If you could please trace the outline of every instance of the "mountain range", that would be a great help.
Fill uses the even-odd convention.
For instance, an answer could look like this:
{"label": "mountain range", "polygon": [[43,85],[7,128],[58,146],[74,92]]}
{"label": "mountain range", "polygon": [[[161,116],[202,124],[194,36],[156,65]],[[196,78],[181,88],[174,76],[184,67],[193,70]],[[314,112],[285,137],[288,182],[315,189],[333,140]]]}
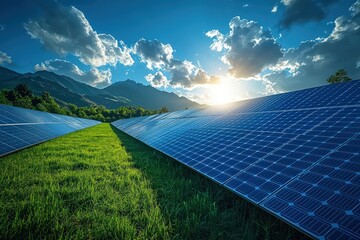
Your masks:
{"label": "mountain range", "polygon": [[132,80],[120,81],[113,84],[103,89],[99,89],[77,81],[69,77],[46,71],[40,71],[33,73],[29,73],[21,74],[6,68],[0,66],[0,89],[13,89],[17,84],[26,84],[32,92],[37,95],[47,91],[61,104],[65,104],[71,103],[80,106],[102,105],[110,109],[117,108],[121,106],[141,106],[146,109],[159,109],[163,107],[167,107],[171,111],[181,110],[187,108],[196,108],[201,106],[197,103],[192,101],[184,97],[180,97],[176,94],[158,90],[158,89],[138,83]]}

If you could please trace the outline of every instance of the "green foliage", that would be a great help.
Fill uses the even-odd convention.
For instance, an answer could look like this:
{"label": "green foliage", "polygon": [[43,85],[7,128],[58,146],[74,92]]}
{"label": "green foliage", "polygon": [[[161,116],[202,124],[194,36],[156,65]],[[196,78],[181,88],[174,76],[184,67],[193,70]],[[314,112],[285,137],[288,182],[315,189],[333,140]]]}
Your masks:
{"label": "green foliage", "polygon": [[10,102],[7,97],[6,95],[6,91],[0,91],[0,103],[8,105],[10,104]]}
{"label": "green foliage", "polygon": [[29,88],[25,85],[24,84],[21,84],[17,85],[14,89],[14,91],[21,97],[32,97],[32,93]]}
{"label": "green foliage", "polygon": [[343,82],[347,82],[352,80],[351,78],[347,76],[347,71],[344,69],[339,69],[335,74],[330,76],[327,80],[327,82],[331,84]]}
{"label": "green foliage", "polygon": [[175,161],[132,138],[107,124],[100,125],[58,138],[4,157],[0,160],[0,239],[251,239],[307,239],[302,234],[227,190]]}
{"label": "green foliage", "polygon": [[74,104],[70,104],[63,106],[59,105],[49,93],[45,92],[40,96],[35,96],[25,84],[19,84],[12,90],[4,90],[0,91],[0,104],[4,104],[16,106],[31,109],[53,113],[92,119],[104,122],[111,122],[120,119],[133,117],[144,116],[168,112],[168,108],[164,107],[159,110],[147,110],[141,107],[125,106],[115,109],[108,109],[104,106],[100,106],[78,107]]}
{"label": "green foliage", "polygon": [[160,115],[161,113],[165,113],[169,112],[168,108],[165,106],[163,107],[159,110]]}

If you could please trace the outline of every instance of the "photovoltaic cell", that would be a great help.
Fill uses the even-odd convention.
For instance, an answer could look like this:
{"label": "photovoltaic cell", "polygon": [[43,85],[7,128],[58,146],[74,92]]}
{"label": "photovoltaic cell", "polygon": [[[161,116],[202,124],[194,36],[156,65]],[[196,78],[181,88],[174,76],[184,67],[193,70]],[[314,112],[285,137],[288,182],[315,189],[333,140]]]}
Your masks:
{"label": "photovoltaic cell", "polygon": [[94,120],[84,119],[37,111],[15,107],[3,105],[0,104],[0,156],[2,156],[15,151],[56,137],[78,130],[96,125],[100,122]]}
{"label": "photovoltaic cell", "polygon": [[[337,239],[341,236],[348,239],[355,239],[359,237],[360,231],[360,216],[358,210],[359,206],[360,192],[359,178],[360,174],[360,159],[359,144],[360,135],[356,132],[354,136],[343,143],[339,143],[337,147],[330,151],[319,161],[313,165],[302,175],[295,178],[291,183],[268,199],[261,205],[278,215],[282,216],[284,211],[289,207],[289,203],[293,203],[297,208],[306,218],[291,221],[301,227],[306,226],[315,236],[320,237],[323,235],[327,235]],[[320,235],[319,230],[312,226],[306,225],[309,220],[322,223],[324,233]],[[286,192],[300,192],[301,194],[292,199],[287,199]],[[287,204],[275,207],[281,198]]]}
{"label": "photovoltaic cell", "polygon": [[346,83],[336,84],[244,101],[221,107],[212,107],[195,110],[188,110],[148,117],[120,120],[112,123],[114,126],[175,159],[257,205],[314,238],[323,239],[360,239],[360,80]]}

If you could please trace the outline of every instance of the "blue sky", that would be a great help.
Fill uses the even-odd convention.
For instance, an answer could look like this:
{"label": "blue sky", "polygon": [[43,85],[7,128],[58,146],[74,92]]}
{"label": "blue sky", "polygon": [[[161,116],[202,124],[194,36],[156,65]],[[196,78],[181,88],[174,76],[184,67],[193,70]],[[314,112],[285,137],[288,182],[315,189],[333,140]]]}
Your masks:
{"label": "blue sky", "polygon": [[128,1],[71,1],[67,0],[59,1],[15,1],[4,0],[0,12],[0,65],[22,73],[40,70],[46,70],[69,76],[76,80],[101,88],[115,82],[130,79],[164,90],[177,93],[203,103],[215,104],[322,85],[326,84],[326,78],[340,68],[346,68],[351,78],[360,78],[360,29],[360,1],[350,0],[257,0],[253,1],[225,0],[191,0],[174,1],[164,0],[148,1],[144,0]]}

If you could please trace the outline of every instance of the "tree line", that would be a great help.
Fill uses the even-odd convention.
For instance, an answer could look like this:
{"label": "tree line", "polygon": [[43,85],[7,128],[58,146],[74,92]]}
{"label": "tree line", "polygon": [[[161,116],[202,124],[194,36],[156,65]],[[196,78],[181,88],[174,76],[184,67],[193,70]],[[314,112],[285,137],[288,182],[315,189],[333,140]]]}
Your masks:
{"label": "tree line", "polygon": [[34,95],[30,89],[25,84],[19,84],[12,90],[0,90],[0,104],[10,105],[25,108],[47,112],[71,116],[92,119],[104,122],[111,122],[120,119],[133,117],[144,116],[168,112],[168,108],[164,107],[158,110],[148,110],[139,106],[135,107],[131,106],[123,106],[116,109],[108,109],[103,106],[93,106],[79,107],[73,104],[60,105],[56,101],[48,92],[45,92],[39,96]]}
{"label": "tree line", "polygon": [[[120,119],[133,117],[144,116],[168,112],[168,108],[164,107],[158,110],[147,110],[142,107],[124,106],[114,109],[108,109],[103,106],[96,106],[79,107],[73,104],[60,105],[55,100],[48,92],[45,92],[39,96],[34,95],[28,87],[23,84],[19,84],[12,90],[0,90],[0,104],[11,105],[36,110],[53,113],[97,120],[104,122],[111,122]],[[348,77],[346,70],[341,69],[327,79],[327,82],[331,84],[351,81],[352,79]]]}

